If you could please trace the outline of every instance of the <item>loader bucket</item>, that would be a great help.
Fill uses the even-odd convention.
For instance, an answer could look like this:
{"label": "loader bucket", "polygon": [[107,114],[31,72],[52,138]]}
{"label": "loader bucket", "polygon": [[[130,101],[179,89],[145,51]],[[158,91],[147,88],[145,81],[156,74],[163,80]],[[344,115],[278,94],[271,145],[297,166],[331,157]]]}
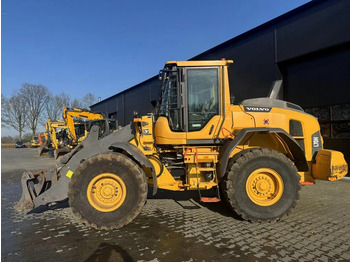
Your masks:
{"label": "loader bucket", "polygon": [[22,189],[22,195],[20,200],[15,207],[18,211],[24,211],[22,210],[32,209],[34,206],[33,199],[38,196],[43,189],[46,182],[46,178],[43,174],[48,170],[42,170],[34,173],[27,171],[25,171],[22,175],[21,181]]}
{"label": "loader bucket", "polygon": [[21,181],[22,187],[22,195],[20,200],[15,207],[18,211],[30,210],[43,205],[47,205],[53,203],[57,203],[68,198],[68,186],[71,178],[75,171],[83,161],[97,154],[108,152],[111,144],[121,142],[129,142],[134,136],[130,126],[125,126],[116,132],[102,138],[99,137],[99,132],[100,128],[97,126],[93,126],[87,137],[70,152],[57,161],[55,166],[52,167],[47,170],[42,170],[34,173],[27,171],[23,173]]}

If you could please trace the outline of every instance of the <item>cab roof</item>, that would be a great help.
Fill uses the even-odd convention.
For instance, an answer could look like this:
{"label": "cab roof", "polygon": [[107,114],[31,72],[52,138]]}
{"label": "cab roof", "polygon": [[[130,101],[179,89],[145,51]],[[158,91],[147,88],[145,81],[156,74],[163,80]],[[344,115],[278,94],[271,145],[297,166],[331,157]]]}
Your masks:
{"label": "cab roof", "polygon": [[166,64],[166,65],[175,64],[178,66],[182,67],[191,66],[228,66],[233,63],[233,60],[227,60],[224,59],[220,60],[212,60],[194,61],[168,61]]}

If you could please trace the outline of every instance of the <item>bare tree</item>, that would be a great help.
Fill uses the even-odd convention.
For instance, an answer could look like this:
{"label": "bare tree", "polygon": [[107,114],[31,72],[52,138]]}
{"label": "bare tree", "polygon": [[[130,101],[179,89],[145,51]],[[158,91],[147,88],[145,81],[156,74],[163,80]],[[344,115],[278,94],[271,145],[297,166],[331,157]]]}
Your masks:
{"label": "bare tree", "polygon": [[3,107],[5,104],[7,100],[6,95],[5,97],[2,93],[1,95],[1,106]]}
{"label": "bare tree", "polygon": [[19,132],[19,140],[23,139],[22,138],[22,133],[27,126],[26,107],[26,103],[25,99],[21,93],[16,92],[10,99],[6,99],[3,95],[2,98],[2,108],[1,112],[2,114],[2,123],[6,126],[14,128],[15,130]]}
{"label": "bare tree", "polygon": [[[1,107],[3,111],[6,105],[7,101],[6,95],[5,97],[2,93],[1,96]],[[5,123],[2,121],[1,122],[1,127],[6,127]]]}
{"label": "bare tree", "polygon": [[93,94],[89,93],[85,95],[82,100],[82,104],[83,108],[89,109],[91,105],[93,105],[97,100],[95,96]]}
{"label": "bare tree", "polygon": [[28,114],[28,125],[34,136],[37,128],[38,120],[43,116],[43,112],[45,107],[48,102],[49,98],[49,93],[48,88],[42,85],[37,85],[26,83],[25,83],[20,90],[20,92],[25,99],[26,103],[26,110]]}
{"label": "bare tree", "polygon": [[26,133],[22,136],[22,140],[24,143],[31,142],[32,138],[33,138],[31,133]]}
{"label": "bare tree", "polygon": [[62,109],[63,111],[63,107],[68,107],[70,106],[71,98],[70,96],[64,93],[60,93],[62,94],[58,95],[60,103],[61,103]]}
{"label": "bare tree", "polygon": [[82,108],[82,104],[81,101],[77,100],[79,99],[74,99],[71,104],[71,107],[74,108]]}
{"label": "bare tree", "polygon": [[4,144],[10,144],[15,143],[15,141],[14,137],[10,136],[2,136],[1,139],[1,143]]}
{"label": "bare tree", "polygon": [[48,101],[45,106],[44,117],[40,119],[40,123],[44,126],[48,119],[51,119],[52,121],[56,121],[59,119],[60,115],[60,110],[62,113],[62,108],[60,108],[58,101],[57,96],[54,96],[50,95],[48,99]]}
{"label": "bare tree", "polygon": [[48,101],[48,102],[45,107],[45,112],[44,116],[40,122],[44,126],[47,120],[47,119],[51,119],[52,121],[56,121],[61,118],[63,112],[63,108],[65,107],[69,107],[70,101],[70,96],[64,93],[60,93],[62,94],[54,96],[50,95]]}

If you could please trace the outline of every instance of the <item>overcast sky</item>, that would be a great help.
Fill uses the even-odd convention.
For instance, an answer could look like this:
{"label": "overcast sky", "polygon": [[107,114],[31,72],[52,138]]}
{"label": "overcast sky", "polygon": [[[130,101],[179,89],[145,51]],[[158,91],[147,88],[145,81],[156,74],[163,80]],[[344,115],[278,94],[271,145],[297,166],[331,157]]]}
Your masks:
{"label": "overcast sky", "polygon": [[[115,0],[2,0],[1,53],[2,64],[1,93],[8,97],[25,82],[46,85],[54,95],[64,92],[79,99],[88,92],[104,99],[145,80],[157,74],[167,60],[186,60],[276,17],[285,13],[309,1],[303,0],[216,0],[180,0],[176,1],[152,0],[133,1]],[[3,128],[2,135],[8,135],[9,131]]]}

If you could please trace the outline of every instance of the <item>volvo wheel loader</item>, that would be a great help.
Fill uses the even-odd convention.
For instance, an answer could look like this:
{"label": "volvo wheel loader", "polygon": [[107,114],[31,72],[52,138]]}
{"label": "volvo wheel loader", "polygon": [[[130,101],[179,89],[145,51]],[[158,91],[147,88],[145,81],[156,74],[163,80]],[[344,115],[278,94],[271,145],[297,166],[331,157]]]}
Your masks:
{"label": "volvo wheel loader", "polygon": [[[36,208],[43,205],[51,205],[68,198],[73,212],[82,222],[97,229],[106,229],[119,228],[131,222],[139,213],[146,200],[148,185],[153,187],[153,194],[159,189],[182,191],[187,190],[198,190],[201,201],[215,202],[225,199],[231,208],[245,219],[252,221],[275,221],[287,214],[295,207],[301,183],[311,183],[318,179],[333,181],[341,179],[347,172],[348,167],[341,152],[323,149],[323,141],[317,119],[306,113],[297,105],[277,99],[275,88],[269,97],[246,100],[239,104],[233,104],[230,95],[228,68],[233,61],[229,60],[215,61],[168,61],[160,74],[162,93],[156,115],[150,114],[140,117],[135,113],[133,123],[103,138],[99,137],[99,126],[93,126],[87,137],[71,152],[63,157],[55,167],[35,173],[25,172],[22,177],[23,195],[17,206],[19,210]],[[213,197],[201,197],[203,192],[213,188],[217,191]]]}

